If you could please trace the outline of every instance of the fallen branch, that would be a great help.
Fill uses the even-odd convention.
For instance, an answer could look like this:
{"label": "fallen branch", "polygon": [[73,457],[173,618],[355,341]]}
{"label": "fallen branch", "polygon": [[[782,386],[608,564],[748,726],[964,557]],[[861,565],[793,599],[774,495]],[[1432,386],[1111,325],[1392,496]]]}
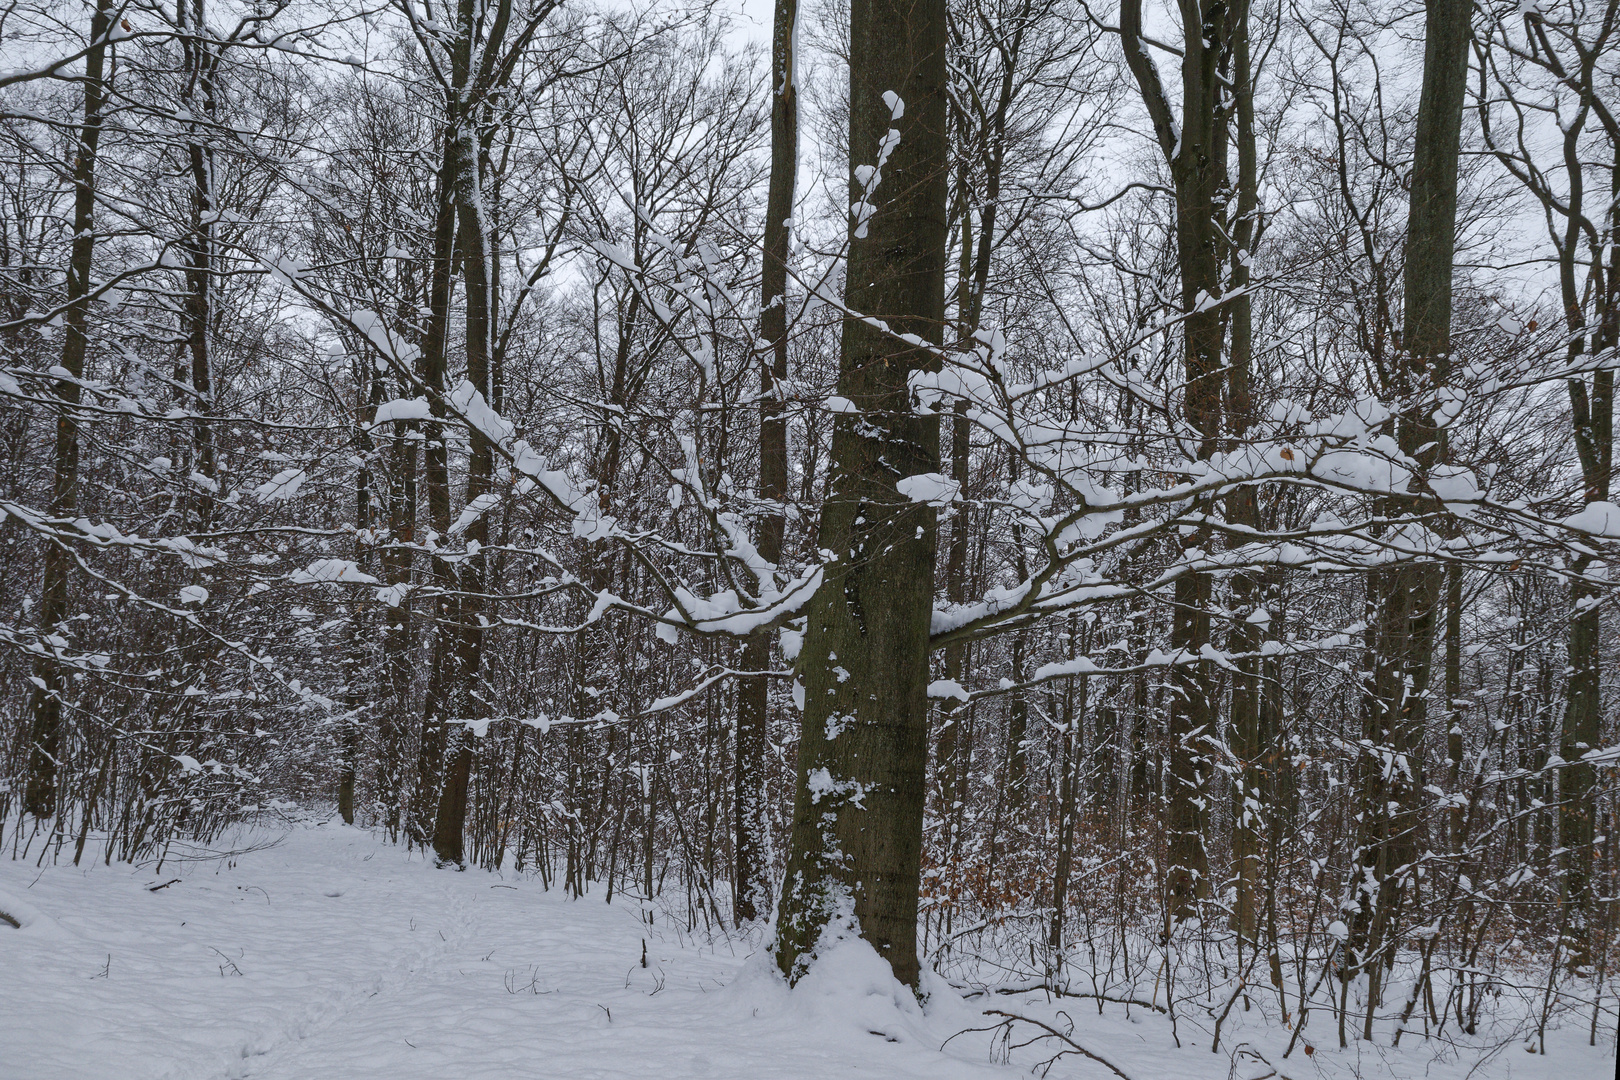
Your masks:
{"label": "fallen branch", "polygon": [[[1050,987],[1042,982],[1022,987],[996,987],[993,992],[999,995],[1013,995],[1025,993],[1044,992],[1060,997],[1095,1000],[1136,1006],[1149,1009],[1164,1014],[1168,1012],[1166,1008],[1155,1003],[1137,998],[1115,996],[1101,993],[1079,992]],[[964,998],[978,996],[987,992],[981,990],[964,995]]]}
{"label": "fallen branch", "polygon": [[1287,1074],[1283,1074],[1257,1050],[1247,1043],[1241,1043],[1235,1050],[1232,1056],[1234,1074],[1239,1058],[1247,1058],[1262,1065],[1271,1070],[1259,1076],[1251,1078],[1251,1080],[1293,1080]]}
{"label": "fallen branch", "polygon": [[[999,1010],[986,1010],[986,1014],[1004,1017],[1004,1021],[996,1027],[1007,1027],[1007,1036],[1010,1040],[1012,1026],[1019,1021],[1040,1029],[1045,1033],[1017,1045],[1024,1046],[1044,1038],[1055,1038],[1067,1046],[1043,1064],[1047,1069],[1065,1054],[1078,1053],[1105,1066],[1123,1080],[1131,1080],[1128,1074],[1108,1060],[1078,1044],[1067,1034],[1040,1020]],[[1009,1049],[1013,1048],[1009,1041]]]}

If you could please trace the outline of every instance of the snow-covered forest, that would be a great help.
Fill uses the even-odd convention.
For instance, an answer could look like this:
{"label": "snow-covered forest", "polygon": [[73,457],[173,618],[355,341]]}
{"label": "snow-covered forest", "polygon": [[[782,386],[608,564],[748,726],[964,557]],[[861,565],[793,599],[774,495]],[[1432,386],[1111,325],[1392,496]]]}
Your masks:
{"label": "snow-covered forest", "polygon": [[[306,974],[343,1018],[381,994],[407,1025],[471,1010],[480,1040],[446,1060],[517,1045],[488,1075],[955,1076],[1602,1076],[1613,1068],[1620,1009],[1620,520],[1613,449],[1615,369],[1620,366],[1620,0],[775,0],[738,9],[704,0],[5,0],[0,8],[0,999],[25,1035],[0,1077],[90,1076],[73,1047],[112,1076],[414,1076],[407,1059],[292,1051],[343,1029],[274,1003]],[[278,1019],[182,1066],[164,1023],[200,1030],[250,999]],[[569,1021],[508,999],[563,993],[560,970],[606,983]],[[405,1001],[404,974],[434,965],[495,980]],[[124,1019],[125,1040],[85,1034],[82,994]],[[746,1055],[710,1060],[712,1046],[749,1040],[746,1007],[773,1017]],[[438,945],[413,952],[418,919],[444,917]],[[630,1043],[597,1046],[616,1006]],[[224,936],[188,945],[182,919]]]}

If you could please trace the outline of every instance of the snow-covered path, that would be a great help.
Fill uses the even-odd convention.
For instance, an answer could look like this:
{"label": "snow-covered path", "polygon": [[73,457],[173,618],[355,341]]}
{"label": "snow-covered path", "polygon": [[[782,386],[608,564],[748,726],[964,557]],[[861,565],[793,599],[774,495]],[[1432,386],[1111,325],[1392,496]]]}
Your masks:
{"label": "snow-covered path", "polygon": [[570,902],[532,878],[438,871],[361,831],[333,826],[294,830],[273,847],[223,862],[170,865],[160,874],[115,867],[35,869],[31,863],[0,862],[0,908],[23,919],[21,933],[0,926],[0,1077],[4,1080],[204,1080],[251,1077],[255,1080],[566,1077],[752,1078],[857,1076],[963,1078],[1011,1074],[986,1062],[983,1045],[941,1055],[939,1043],[974,1018],[930,1016],[894,997],[878,969],[829,971],[826,992],[787,993],[746,958],[746,943],[715,945],[644,930],[634,903]]}
{"label": "snow-covered path", "polygon": [[[0,859],[0,910],[22,922],[20,931],[0,924],[0,1080],[519,1080],[834,1080],[844,1077],[1012,1080],[1047,1055],[1024,1050],[1017,1066],[992,1064],[990,1035],[950,1036],[989,1021],[940,983],[926,1012],[889,978],[886,966],[862,943],[836,949],[790,994],[745,941],[697,939],[643,925],[635,901],[568,900],[528,876],[442,872],[361,830],[330,825],[244,834],[240,843],[256,848],[231,859],[167,865],[161,874],[125,866],[77,868]],[[1118,1063],[1133,1080],[1246,1080],[1267,1070],[1229,1054],[1247,1039],[1278,1062],[1287,1031],[1253,1028],[1234,1013],[1221,1054],[1212,1056],[1193,1016],[1183,1017],[1184,1046],[1176,1049],[1169,1024],[1154,1013],[1048,1001],[1039,993],[995,998],[994,1006],[1054,1020],[1072,1015],[1079,1040]],[[1584,1031],[1565,1030],[1546,1058],[1504,1042],[1481,1067],[1477,1048],[1415,1044],[1398,1052],[1364,1042],[1293,1057],[1283,1071],[1290,1078],[1425,1077],[1429,1080],[1605,1080],[1614,1074],[1613,1044],[1585,1047]],[[1114,1075],[1095,1062],[1069,1056],[1050,1076],[1104,1080]]]}

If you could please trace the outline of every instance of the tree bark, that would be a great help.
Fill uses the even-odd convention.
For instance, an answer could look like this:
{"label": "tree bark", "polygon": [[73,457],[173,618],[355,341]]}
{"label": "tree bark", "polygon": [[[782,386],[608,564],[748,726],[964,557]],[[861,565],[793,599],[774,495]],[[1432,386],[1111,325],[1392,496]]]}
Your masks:
{"label": "tree bark", "polygon": [[[1259,651],[1263,622],[1257,617],[1263,602],[1258,574],[1243,569],[1232,576],[1233,622],[1229,638],[1236,668],[1230,694],[1230,744],[1240,768],[1234,778],[1232,843],[1237,895],[1233,925],[1243,941],[1256,942],[1264,882],[1261,864],[1261,842],[1265,832],[1265,773],[1260,760],[1274,736],[1262,724]],[[1228,306],[1230,331],[1226,421],[1236,450],[1240,450],[1252,420],[1252,306],[1249,294],[1250,262],[1259,233],[1258,173],[1247,1],[1239,0],[1231,14],[1232,66],[1238,166],[1237,197],[1231,227],[1230,285],[1233,296]],[[1227,498],[1227,520],[1236,527],[1257,532],[1259,525],[1257,487],[1241,486]]]}
{"label": "tree bark", "polygon": [[213,148],[206,140],[217,109],[215,77],[220,55],[208,41],[203,0],[191,0],[189,15],[185,0],[179,0],[177,21],[188,74],[180,97],[187,110],[187,154],[192,183],[193,223],[182,245],[186,253],[186,296],[181,315],[190,362],[189,377],[192,398],[187,407],[193,411],[191,456],[193,471],[204,479],[197,486],[191,524],[200,531],[210,526],[218,493],[216,452],[211,414],[215,407],[210,335],[215,238],[214,234],[219,208],[216,201]]}
{"label": "tree bark", "polygon": [[[1468,0],[1426,0],[1424,69],[1415,139],[1405,266],[1403,352],[1397,363],[1395,393],[1403,402],[1396,429],[1399,448],[1418,465],[1410,497],[1391,500],[1391,510],[1419,510],[1417,496],[1429,468],[1438,460],[1443,435],[1433,420],[1436,392],[1450,381],[1450,334],[1461,119],[1466,84],[1472,3]],[[1405,880],[1403,868],[1412,865],[1420,845],[1421,743],[1425,727],[1442,576],[1439,566],[1409,562],[1372,577],[1377,605],[1371,694],[1366,706],[1369,740],[1397,763],[1390,769],[1377,754],[1364,761],[1362,859],[1378,889],[1364,895],[1353,928],[1355,941],[1367,955],[1382,949],[1391,934]]]}
{"label": "tree bark", "polygon": [[447,542],[450,525],[448,459],[445,437],[448,322],[453,279],[456,215],[451,187],[453,162],[448,131],[437,184],[433,250],[428,289],[428,316],[418,376],[427,390],[430,411],[424,447],[424,485],[433,552],[430,561],[430,581],[435,591],[429,631],[430,657],[414,783],[410,795],[406,829],[414,842],[427,846],[433,833],[432,815],[439,799],[439,780],[444,757],[447,665],[444,661],[455,616],[454,574],[451,566],[435,549]]}
{"label": "tree bark", "polygon": [[[761,339],[770,352],[762,358],[759,448],[759,494],[767,506],[759,525],[756,547],[762,560],[775,566],[782,558],[785,527],[783,503],[787,496],[787,428],[783,410],[782,385],[788,374],[787,306],[787,271],[797,167],[797,113],[794,33],[797,19],[797,0],[775,0],[772,46],[771,165],[763,240]],[[756,919],[768,909],[770,889],[764,791],[765,748],[769,721],[769,683],[764,677],[745,679],[738,688],[735,774],[735,844],[734,911],[738,922]],[[741,667],[748,671],[765,671],[770,665],[770,637],[757,633],[744,644]]]}
{"label": "tree bark", "polygon": [[[384,679],[388,700],[381,712],[378,790],[383,809],[383,823],[391,838],[397,840],[405,791],[405,744],[403,726],[412,693],[414,635],[409,597],[402,591],[392,593],[384,615],[383,653]],[[416,541],[417,445],[418,422],[395,421],[389,496],[389,542],[382,555],[383,582],[390,587],[410,586],[412,575],[412,547]]]}
{"label": "tree bark", "polygon": [[[366,639],[363,625],[366,606],[357,600],[351,603],[343,666],[344,682],[343,702],[345,710],[341,740],[341,755],[337,800],[340,817],[347,824],[354,824],[361,726],[359,718],[365,710],[366,696],[361,683],[365,669]],[[374,459],[374,447],[368,433],[381,400],[382,379],[368,355],[357,366],[357,388],[365,394],[365,400],[357,410],[351,438],[356,455],[362,462],[356,473],[355,509],[356,563],[364,562],[368,547],[376,542],[372,532],[374,479],[371,463]]]}
{"label": "tree bark", "polygon": [[[1597,781],[1596,766],[1580,758],[1600,746],[1602,714],[1601,586],[1583,579],[1594,560],[1587,554],[1574,561],[1570,592],[1571,614],[1567,646],[1570,667],[1560,738],[1560,756],[1569,764],[1559,775],[1560,815],[1559,847],[1564,850],[1562,888],[1569,911],[1565,932],[1572,966],[1590,965],[1601,948],[1593,876]],[[1583,501],[1587,504],[1609,500],[1613,467],[1614,370],[1594,371],[1589,388],[1579,375],[1568,382],[1576,446],[1583,476]],[[1611,203],[1609,265],[1597,264],[1603,279],[1592,352],[1599,356],[1613,351],[1620,342],[1620,254],[1611,240],[1620,229],[1620,209]],[[1615,172],[1614,194],[1620,198],[1620,172]],[[1620,145],[1616,146],[1617,161],[1620,165]]]}
{"label": "tree bark", "polygon": [[[827,933],[856,930],[887,960],[899,982],[918,986],[917,921],[927,749],[928,654],[936,541],[936,511],[899,495],[897,480],[939,469],[938,417],[916,415],[907,383],[910,372],[938,364],[932,352],[908,345],[859,318],[845,318],[838,390],[859,412],[839,414],[834,426],[830,491],[821,519],[819,546],[835,553],[810,607],[800,667],[806,689],[791,844],[778,921],[777,961],[790,982],[802,977]],[[870,217],[857,205],[846,267],[845,300],[851,310],[884,321],[892,331],[943,340],[948,140],[946,125],[946,3],[853,0],[850,26],[850,141],[852,165],[871,164],[881,142],[893,148],[875,189],[867,190],[865,169],[852,169],[852,201],[873,204]]]}
{"label": "tree bark", "polygon": [[[492,408],[500,398],[492,378],[494,245],[483,203],[483,163],[478,136],[482,87],[474,85],[472,66],[478,12],[476,0],[461,0],[459,35],[452,52],[453,116],[447,146],[452,149],[451,190],[455,207],[465,295],[465,346],[468,381]],[[448,654],[434,658],[447,666],[449,719],[468,720],[483,709],[477,689],[482,666],[487,559],[479,550],[489,541],[488,508],[476,515],[463,533],[469,551],[457,570],[458,612]],[[463,866],[466,808],[473,754],[472,737],[465,724],[447,735],[453,751],[441,791],[433,838],[434,853],[442,864]],[[473,508],[492,487],[494,474],[494,447],[481,429],[469,423],[469,457],[465,505]],[[501,49],[498,29],[504,23],[497,19],[480,47],[487,52]]]}
{"label": "tree bark", "polygon": [[[96,158],[107,95],[105,78],[106,54],[114,7],[110,0],[98,0],[89,28],[90,47],[85,57],[84,112],[72,173],[75,192],[74,227],[66,285],[66,308],[61,366],[70,376],[55,383],[54,392],[60,400],[56,423],[50,516],[57,520],[73,518],[77,504],[79,453],[78,421],[72,412],[82,396],[78,380],[83,377],[88,344],[87,323],[95,240]],[[62,698],[67,679],[52,654],[46,651],[35,664],[36,687],[33,697],[24,808],[37,819],[54,816],[57,800],[57,776],[61,746]],[[69,590],[72,556],[58,541],[50,541],[45,548],[40,613],[42,635],[54,634],[69,614]]]}
{"label": "tree bark", "polygon": [[[962,702],[951,696],[942,701],[935,750],[943,827],[941,848],[949,859],[959,838],[957,825],[963,800],[958,780],[961,728],[966,715]],[[977,326],[971,193],[968,164],[964,160],[959,163],[956,177],[959,245],[956,302],[959,340],[968,342]],[[965,501],[951,510],[945,573],[947,603],[958,606],[966,601],[970,525],[970,511]],[[950,425],[951,476],[961,493],[966,493],[970,465],[971,431],[966,400],[954,403]],[[965,673],[967,650],[965,643],[954,642],[944,648],[943,678],[960,686]]]}
{"label": "tree bark", "polygon": [[[1143,35],[1141,0],[1123,0],[1119,23],[1128,65],[1135,78],[1169,167],[1176,193],[1176,246],[1182,290],[1185,383],[1182,403],[1193,457],[1206,461],[1214,453],[1220,432],[1222,355],[1226,320],[1215,300],[1221,297],[1229,123],[1233,97],[1228,93],[1232,19],[1223,0],[1182,0],[1181,124],[1178,124]],[[1206,661],[1198,659],[1210,643],[1211,576],[1203,572],[1187,572],[1177,578],[1172,588],[1171,654],[1179,660],[1171,672],[1166,820],[1168,855],[1164,893],[1167,921],[1191,917],[1210,890],[1206,840],[1209,742],[1215,736]],[[1203,526],[1182,539],[1184,558],[1208,549],[1212,534]]]}
{"label": "tree bark", "polygon": [[[1058,828],[1053,880],[1053,908],[1048,934],[1048,978],[1052,979],[1060,972],[1063,959],[1066,904],[1072,874],[1075,836],[1080,797],[1077,773],[1084,748],[1078,736],[1088,713],[1090,681],[1085,676],[1077,680],[1069,680],[1064,689],[1063,706],[1063,723],[1058,760]],[[1068,660],[1084,653],[1078,638],[1078,620],[1072,613],[1068,621]],[[1089,630],[1084,645],[1090,646]]]}

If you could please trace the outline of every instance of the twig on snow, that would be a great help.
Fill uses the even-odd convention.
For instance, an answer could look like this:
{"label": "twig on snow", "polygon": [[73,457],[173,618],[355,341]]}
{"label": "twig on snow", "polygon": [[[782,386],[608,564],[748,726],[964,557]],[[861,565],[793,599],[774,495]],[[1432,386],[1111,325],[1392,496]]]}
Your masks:
{"label": "twig on snow", "polygon": [[[1041,1070],[1043,1077],[1063,1055],[1076,1053],[1102,1064],[1123,1080],[1131,1080],[1130,1076],[1105,1058],[1079,1044],[1068,1034],[1040,1020],[1001,1010],[985,1010],[986,1015],[1004,1017],[1002,1021],[988,1028],[968,1029],[956,1035],[965,1034],[971,1031],[1001,1031],[1008,1052],[1048,1038],[1058,1039],[1064,1046],[1057,1053],[1036,1067]],[[1010,1043],[1015,1023],[1025,1023],[1039,1029],[1041,1033],[1017,1044]]]}

